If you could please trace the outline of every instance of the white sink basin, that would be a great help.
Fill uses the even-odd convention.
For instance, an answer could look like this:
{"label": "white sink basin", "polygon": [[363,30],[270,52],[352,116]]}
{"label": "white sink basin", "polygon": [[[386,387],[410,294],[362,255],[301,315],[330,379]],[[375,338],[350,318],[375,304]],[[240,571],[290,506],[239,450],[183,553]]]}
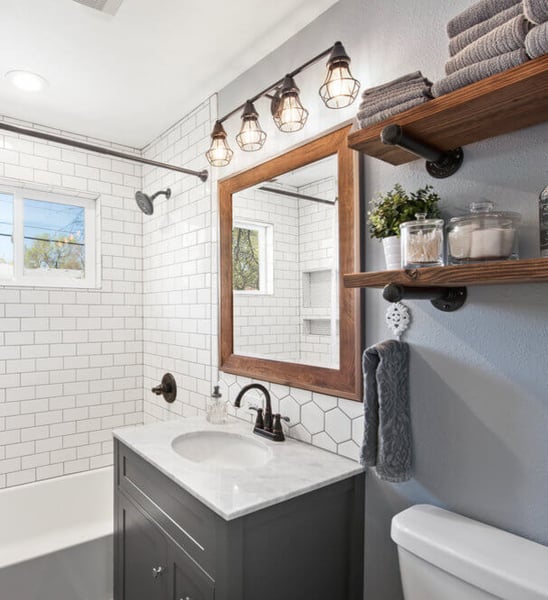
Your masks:
{"label": "white sink basin", "polygon": [[218,468],[243,468],[258,467],[267,463],[272,457],[271,450],[261,441],[252,439],[239,434],[219,431],[199,431],[180,435],[173,440],[172,445],[174,451],[185,459],[203,465]]}

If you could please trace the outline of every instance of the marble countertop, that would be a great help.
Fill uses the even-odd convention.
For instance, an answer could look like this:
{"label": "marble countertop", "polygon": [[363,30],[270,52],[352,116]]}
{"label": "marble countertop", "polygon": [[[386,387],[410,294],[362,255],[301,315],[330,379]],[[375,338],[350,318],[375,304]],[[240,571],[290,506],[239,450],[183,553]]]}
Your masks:
{"label": "marble countertop", "polygon": [[[116,429],[113,433],[115,437],[224,519],[231,520],[345,479],[363,472],[363,468],[356,462],[310,445],[288,438],[283,442],[274,442],[252,433],[252,425],[232,418],[225,424],[213,425],[207,422],[203,416],[134,427]],[[267,462],[260,466],[230,467],[218,467],[200,463],[179,456],[172,447],[173,440],[183,434],[197,434],[208,431],[220,431],[238,435],[262,445],[269,454]]]}

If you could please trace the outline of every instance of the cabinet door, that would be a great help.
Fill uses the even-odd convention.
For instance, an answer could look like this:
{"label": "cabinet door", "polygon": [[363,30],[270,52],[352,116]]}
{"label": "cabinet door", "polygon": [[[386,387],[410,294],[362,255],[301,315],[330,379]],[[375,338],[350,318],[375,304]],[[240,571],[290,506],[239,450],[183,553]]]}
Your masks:
{"label": "cabinet door", "polygon": [[167,599],[168,565],[168,551],[167,540],[163,533],[146,514],[123,495],[119,493],[118,504],[119,508],[118,523],[121,548],[118,560],[123,563],[119,565],[121,577],[120,585],[121,591],[120,600],[163,600]]}
{"label": "cabinet door", "polygon": [[172,576],[173,586],[170,596],[170,600],[214,600],[214,582],[203,570],[199,568],[189,556],[180,548],[173,543],[170,547],[170,564]]}

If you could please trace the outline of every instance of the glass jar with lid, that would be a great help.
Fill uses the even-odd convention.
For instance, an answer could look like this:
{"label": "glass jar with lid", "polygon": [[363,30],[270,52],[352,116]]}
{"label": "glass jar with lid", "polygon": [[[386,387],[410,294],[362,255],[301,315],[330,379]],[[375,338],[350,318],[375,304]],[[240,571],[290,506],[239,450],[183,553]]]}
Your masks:
{"label": "glass jar with lid", "polygon": [[433,266],[440,266],[444,264],[444,221],[441,219],[426,219],[426,213],[418,213],[415,215],[417,220],[405,222],[400,225],[401,237],[402,258],[403,268],[413,268]]}
{"label": "glass jar with lid", "polygon": [[448,256],[450,264],[463,264],[474,262],[514,259],[518,259],[518,229],[521,218],[520,213],[507,211],[496,211],[493,202],[487,200],[470,204],[470,214],[460,217],[455,217],[450,220],[448,227]]}

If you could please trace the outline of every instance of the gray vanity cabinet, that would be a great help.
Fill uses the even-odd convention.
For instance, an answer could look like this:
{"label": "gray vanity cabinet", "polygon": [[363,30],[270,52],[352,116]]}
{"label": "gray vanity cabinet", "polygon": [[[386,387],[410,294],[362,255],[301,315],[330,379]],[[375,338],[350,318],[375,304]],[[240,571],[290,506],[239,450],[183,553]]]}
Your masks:
{"label": "gray vanity cabinet", "polygon": [[115,444],[115,600],[363,600],[363,507],[364,475],[360,474],[280,503],[228,521],[222,518],[116,439]]}
{"label": "gray vanity cabinet", "polygon": [[167,580],[164,575],[168,559],[168,541],[160,528],[141,510],[132,502],[122,495],[118,499],[118,522],[121,528],[121,536],[123,540],[124,558],[121,572],[124,583],[124,592],[123,597],[128,600],[163,600],[167,597]]}

